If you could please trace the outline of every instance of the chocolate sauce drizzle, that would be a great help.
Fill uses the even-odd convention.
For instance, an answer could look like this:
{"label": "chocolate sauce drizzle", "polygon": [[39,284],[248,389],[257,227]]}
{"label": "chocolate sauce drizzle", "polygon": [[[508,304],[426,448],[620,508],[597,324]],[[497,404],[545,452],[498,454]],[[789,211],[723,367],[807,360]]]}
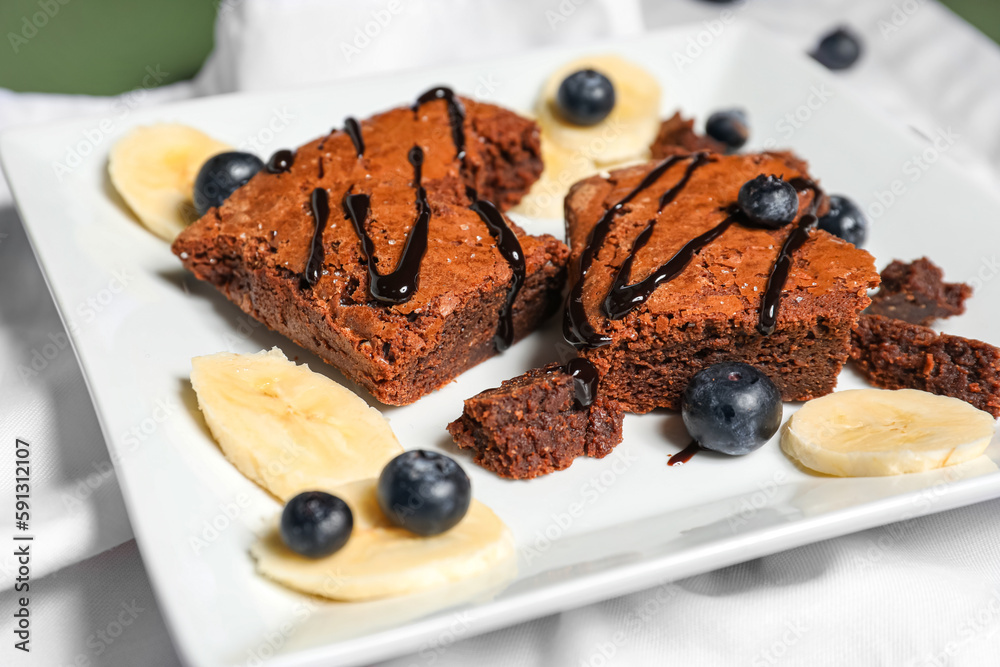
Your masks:
{"label": "chocolate sauce drizzle", "polygon": [[465,108],[449,87],[440,86],[431,89],[418,97],[412,108],[414,113],[417,113],[421,105],[435,100],[442,99],[446,101],[453,140],[456,150],[456,159],[463,160],[466,154],[465,145],[465,134],[464,130]]}
{"label": "chocolate sauce drizzle", "polygon": [[325,253],[322,240],[330,215],[328,191],[321,188],[317,188],[312,191],[310,199],[312,215],[314,219],[315,227],[310,247],[310,251],[305,270],[301,276],[301,282],[304,288],[313,286],[318,282]]}
{"label": "chocolate sauce drizzle", "polygon": [[693,439],[690,444],[682,450],[672,456],[668,460],[668,466],[674,466],[681,465],[688,462],[695,455],[703,449],[698,442]]}
{"label": "chocolate sauce drizzle", "polygon": [[591,362],[581,357],[576,357],[562,366],[562,370],[573,378],[574,384],[575,402],[578,407],[585,408],[592,404],[596,396],[599,377],[598,372]]}
{"label": "chocolate sauce drizzle", "polygon": [[603,244],[611,228],[614,219],[633,198],[652,185],[672,166],[688,157],[675,155],[667,158],[645,176],[636,187],[604,213],[591,232],[582,254],[578,271],[578,278],[568,297],[565,311],[563,328],[565,339],[576,348],[591,348],[600,347],[610,344],[611,338],[596,331],[588,321],[583,301],[583,282],[593,262],[594,257]]}
{"label": "chocolate sauce drizzle", "polygon": [[734,219],[732,215],[714,228],[690,241],[667,262],[640,282],[633,284],[627,284],[632,266],[637,254],[650,239],[660,214],[665,207],[671,203],[688,182],[696,169],[708,162],[707,154],[700,153],[693,156],[681,179],[661,196],[657,216],[650,221],[633,243],[630,254],[616,273],[612,286],[602,305],[603,313],[611,319],[620,319],[647,300],[659,285],[676,277],[700,250],[720,236],[732,223]]}
{"label": "chocolate sauce drizzle", "polygon": [[597,370],[590,361],[582,357],[576,357],[561,365],[552,364],[543,369],[547,373],[560,372],[570,376],[573,380],[574,396],[574,408],[581,409],[589,407],[595,401],[599,380],[599,375]]}
{"label": "chocolate sauce drizzle", "polygon": [[[522,249],[516,235],[511,231],[502,215],[492,202],[479,198],[474,188],[466,186],[466,194],[471,203],[469,208],[478,214],[497,243],[497,248],[510,267],[513,274],[504,305],[500,313],[497,331],[494,336],[494,347],[500,353],[512,345],[514,334],[512,320],[513,303],[523,284],[525,276],[525,263]],[[464,127],[465,115],[465,107],[450,88],[441,86],[429,90],[417,98],[413,108],[415,115],[423,104],[440,99],[446,102],[453,142],[456,150],[455,159],[463,162],[466,155],[466,140]]]}
{"label": "chocolate sauce drizzle", "polygon": [[514,336],[512,317],[513,304],[524,282],[526,269],[522,248],[515,234],[511,231],[502,215],[491,202],[476,197],[474,191],[469,187],[470,199],[474,199],[470,208],[478,214],[495,240],[498,250],[508,263],[513,273],[512,279],[499,318],[498,327],[493,337],[494,348],[499,352],[506,350],[512,344]]}
{"label": "chocolate sauce drizzle", "polygon": [[[718,238],[735,223],[752,225],[736,204],[722,210],[728,215],[712,228],[688,242],[664,264],[637,283],[628,284],[632,266],[638,253],[648,242],[652,235],[659,216],[687,184],[695,170],[711,160],[704,152],[689,156],[672,156],[663,161],[642,180],[639,185],[606,212],[592,230],[581,258],[578,278],[568,299],[564,319],[564,337],[576,348],[598,347],[610,344],[611,338],[597,332],[587,320],[583,299],[583,281],[610,230],[614,218],[638,193],[654,184],[665,171],[682,159],[690,160],[682,178],[661,196],[656,217],[650,220],[634,241],[629,255],[617,270],[608,293],[600,306],[603,315],[612,320],[621,319],[648,299],[660,284],[674,279],[702,249]],[[817,185],[808,179],[797,177],[789,181],[797,191],[813,190],[812,201],[796,226],[785,240],[769,276],[759,312],[758,332],[769,336],[775,329],[781,296],[789,275],[794,252],[802,246],[817,223],[816,211],[822,194]]]}
{"label": "chocolate sauce drizzle", "polygon": [[695,170],[711,161],[706,153],[696,153],[691,156],[691,160],[682,177],[676,184],[667,190],[661,195],[658,206],[657,216],[662,212],[664,208],[672,202],[688,183]]}
{"label": "chocolate sauce drizzle", "polygon": [[789,181],[797,191],[812,190],[813,196],[807,211],[803,215],[795,229],[786,237],[773,266],[762,299],[757,328],[762,335],[769,335],[775,331],[780,306],[781,296],[790,272],[793,253],[803,245],[818,222],[816,214],[821,197],[821,192],[816,184],[807,179],[796,177]]}
{"label": "chocolate sauce drizzle", "polygon": [[[374,242],[364,227],[371,209],[370,195],[348,191],[342,203],[345,214],[351,221],[365,254],[369,277],[369,293],[373,299],[385,304],[400,304],[409,300],[417,290],[421,263],[428,245],[429,222],[431,211],[421,177],[424,154],[420,147],[414,146],[407,156],[414,169],[413,187],[416,191],[417,218],[407,237],[402,254],[395,269],[389,274],[380,274],[377,269]],[[514,333],[512,319],[513,304],[524,282],[526,270],[523,251],[517,238],[498,209],[489,201],[479,198],[474,189],[467,186],[468,205],[482,220],[495,240],[497,248],[510,267],[513,275],[500,316],[493,342],[497,352],[507,349],[513,343]],[[443,99],[446,103],[457,160],[463,161],[466,154],[464,125],[465,108],[450,88],[436,87],[419,96],[412,108],[417,115],[421,104]],[[360,125],[356,119],[347,117],[344,132],[351,138],[359,159],[363,156],[365,148]],[[274,173],[289,170],[294,156],[289,151],[278,151],[268,163],[268,170]],[[317,227],[318,240],[314,238],[309,262],[319,264],[323,258],[315,259],[317,252],[322,252],[321,230]]]}
{"label": "chocolate sauce drizzle", "polygon": [[413,186],[416,192],[416,221],[407,236],[402,254],[395,269],[389,274],[380,274],[376,267],[375,244],[364,227],[370,211],[370,197],[366,194],[347,194],[342,202],[345,212],[352,222],[356,233],[361,241],[366,258],[369,276],[369,293],[375,300],[387,304],[400,304],[409,300],[417,289],[421,261],[427,248],[429,223],[431,211],[422,182],[423,151],[418,145],[409,150],[408,159],[414,170]]}
{"label": "chocolate sauce drizzle", "polygon": [[365,147],[359,122],[354,117],[349,117],[345,119],[344,132],[349,136],[355,148],[357,156],[360,160],[365,151]]}
{"label": "chocolate sauce drizzle", "polygon": [[273,154],[266,164],[265,168],[269,173],[276,174],[289,171],[294,161],[294,154],[289,149],[280,149]]}
{"label": "chocolate sauce drizzle", "polygon": [[679,275],[694,256],[702,249],[723,234],[737,218],[731,214],[719,224],[688,242],[669,260],[640,282],[626,285],[635,256],[648,241],[653,231],[654,223],[650,223],[633,243],[631,253],[621,266],[616,274],[611,288],[602,305],[603,312],[610,319],[620,319],[647,300],[661,283],[672,280]]}

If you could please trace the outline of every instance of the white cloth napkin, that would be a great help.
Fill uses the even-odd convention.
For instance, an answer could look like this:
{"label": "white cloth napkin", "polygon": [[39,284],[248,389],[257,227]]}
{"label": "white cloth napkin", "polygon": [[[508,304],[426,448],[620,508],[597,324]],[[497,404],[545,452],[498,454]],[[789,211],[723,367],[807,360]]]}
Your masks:
{"label": "white cloth napkin", "polygon": [[[3,407],[0,438],[11,445],[18,437],[28,442],[31,453],[31,531],[43,546],[35,550],[31,573],[38,578],[130,540],[132,536],[111,462],[81,371],[10,198],[5,180],[0,176],[0,284],[7,287],[0,291],[0,403]],[[105,112],[115,103],[115,99],[14,93],[0,89],[0,130],[20,124]],[[142,93],[135,103],[149,104],[190,96],[191,86],[186,83]],[[3,498],[14,498],[14,457],[6,456],[0,462]],[[16,560],[12,550],[0,551],[0,575],[5,589],[13,586]],[[4,535],[13,530],[9,522],[4,522]]]}
{"label": "white cloth napkin", "polygon": [[[390,665],[629,665],[689,664],[808,665],[987,665],[1000,656],[1000,500],[809,546],[479,637],[447,636]],[[880,109],[925,134],[950,125],[964,138],[948,155],[992,188],[1000,163],[1000,48],[932,0],[821,1],[759,0],[722,4],[689,0],[568,0],[485,2],[472,0],[335,2],[323,0],[221,0],[214,53],[195,81],[131,95],[131,103],[145,105],[187,96],[303,85],[390,70],[513,53],[541,45],[628,36],[644,29],[695,21],[711,28],[727,10],[740,22],[762,22],[803,52],[827,29],[841,22],[851,25],[865,40],[865,59],[843,77]],[[33,531],[39,546],[32,573],[33,652],[27,656],[11,649],[14,558],[0,551],[4,593],[0,593],[0,665],[178,665],[136,551],[109,458],[76,359],[65,344],[66,336],[0,178],[0,348],[0,436],[6,444],[19,437],[31,442],[33,457]],[[117,99],[16,94],[0,90],[0,128],[107,110]],[[0,456],[2,497],[13,497],[13,458]]]}

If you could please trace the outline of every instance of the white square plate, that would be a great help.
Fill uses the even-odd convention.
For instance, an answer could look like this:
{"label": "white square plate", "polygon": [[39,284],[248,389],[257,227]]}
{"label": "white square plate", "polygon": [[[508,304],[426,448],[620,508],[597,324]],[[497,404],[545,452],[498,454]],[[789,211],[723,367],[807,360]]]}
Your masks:
{"label": "white square plate", "polygon": [[[166,245],[135,223],[107,182],[106,157],[115,140],[135,125],[164,121],[187,123],[236,146],[253,137],[265,153],[302,143],[343,121],[409,102],[420,92],[439,82],[518,110],[528,110],[546,74],[578,54],[614,51],[655,72],[663,87],[663,114],[680,108],[702,120],[713,109],[742,105],[752,116],[752,148],[788,145],[806,157],[828,191],[848,194],[877,214],[868,246],[882,266],[894,258],[912,259],[929,253],[951,279],[979,282],[968,314],[946,322],[949,332],[1000,342],[1000,281],[990,282],[992,249],[1000,246],[997,196],[977,188],[943,157],[946,139],[936,149],[853,98],[827,72],[801,55],[785,53],[765,36],[730,28],[682,68],[674,57],[697,39],[700,28],[673,30],[617,43],[537,52],[502,60],[346,82],[317,89],[219,97],[6,133],[0,142],[3,163],[32,242],[81,361],[118,474],[142,555],[180,654],[193,666],[249,664],[274,654],[273,665],[360,664],[410,651],[428,650],[452,640],[803,544],[1000,495],[996,442],[986,457],[961,467],[905,477],[858,479],[822,478],[798,470],[773,443],[743,459],[701,455],[685,466],[668,468],[666,458],[686,444],[679,416],[662,412],[625,419],[625,442],[606,460],[579,460],[568,470],[528,482],[505,481],[472,465],[467,455],[455,452],[444,427],[461,413],[463,399],[556,356],[557,322],[410,407],[384,409],[404,446],[442,449],[458,457],[472,476],[475,494],[512,527],[519,549],[519,576],[503,593],[439,608],[470,593],[460,588],[414,598],[352,605],[329,603],[298,595],[255,575],[246,550],[279,505],[227,463],[205,429],[187,380],[191,357],[226,350],[252,352],[275,345],[333,378],[341,377],[319,360],[250,320],[215,291],[187,275]],[[561,224],[529,221],[528,227],[561,235]],[[845,371],[839,387],[862,386],[856,377]]]}

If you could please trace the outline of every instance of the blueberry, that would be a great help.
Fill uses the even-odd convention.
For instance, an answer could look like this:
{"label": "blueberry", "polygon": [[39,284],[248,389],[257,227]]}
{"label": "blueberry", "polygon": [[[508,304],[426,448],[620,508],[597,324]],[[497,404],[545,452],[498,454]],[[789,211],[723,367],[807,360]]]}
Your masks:
{"label": "blueberry", "polygon": [[740,109],[730,109],[716,112],[710,115],[706,123],[706,133],[711,137],[725,144],[732,149],[739,149],[748,141],[748,125],[746,113]]}
{"label": "blueberry", "polygon": [[859,206],[849,199],[841,195],[833,195],[829,196],[830,206],[829,212],[819,219],[818,227],[853,244],[857,247],[861,247],[866,240],[868,227],[868,220]]}
{"label": "blueberry", "polygon": [[755,367],[740,362],[727,362],[713,365],[697,373],[689,383],[682,397],[682,418],[690,434],[703,448],[731,455],[744,455],[759,448],[777,432],[782,420],[782,406],[780,392],[771,380]]}
{"label": "blueberry", "polygon": [[615,91],[612,83],[605,75],[590,68],[572,73],[560,84],[556,97],[559,111],[565,120],[577,125],[588,126],[597,124],[609,115],[615,104]]}
{"label": "blueberry", "polygon": [[263,168],[264,164],[256,155],[240,152],[225,152],[209,158],[200,169],[195,181],[193,199],[198,216],[203,216],[210,208],[220,206],[237,189],[249,181],[251,177]]}
{"label": "blueberry", "polygon": [[738,203],[744,214],[753,222],[768,228],[778,228],[793,221],[798,211],[798,194],[791,184],[774,175],[766,176],[762,174],[744,184],[738,192]]}
{"label": "blueberry", "polygon": [[816,48],[810,55],[821,64],[831,70],[842,70],[851,67],[860,58],[862,51],[860,40],[850,31],[841,27],[825,35],[821,40]]}
{"label": "blueberry", "polygon": [[353,528],[353,514],[348,505],[341,499],[328,493],[317,491],[299,493],[287,503],[282,512],[280,523],[280,533],[284,542],[292,551],[310,558],[321,558],[334,553],[340,549],[347,543]]}
{"label": "blueberry", "polygon": [[455,526],[465,515],[471,503],[471,483],[467,475],[457,462],[447,456],[426,450],[413,450],[401,454],[388,463],[381,473],[377,485],[377,500],[386,517],[394,524],[418,535],[429,536],[440,534]]}

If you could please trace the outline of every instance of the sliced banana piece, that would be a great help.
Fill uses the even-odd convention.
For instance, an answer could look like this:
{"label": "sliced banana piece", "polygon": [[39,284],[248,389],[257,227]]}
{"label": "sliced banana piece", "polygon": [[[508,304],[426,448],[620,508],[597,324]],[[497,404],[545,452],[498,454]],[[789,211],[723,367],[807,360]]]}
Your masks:
{"label": "sliced banana piece", "polygon": [[582,155],[577,154],[554,143],[543,134],[541,140],[541,152],[544,168],[542,175],[532,186],[529,192],[512,211],[535,218],[562,219],[564,215],[564,199],[569,188],[578,181],[597,173],[598,169],[591,160]]}
{"label": "sliced banana piece", "polygon": [[[541,148],[544,172],[513,212],[537,218],[563,219],[563,200],[570,186],[601,171],[625,166],[650,159],[649,147],[659,131],[660,88],[655,78],[640,67],[617,56],[607,55],[582,58],[568,63],[550,76],[543,88],[536,104],[536,116],[541,129]],[[567,75],[587,67],[607,75],[615,87],[616,97],[615,107],[606,119],[593,126],[578,126],[561,119],[555,98],[559,87]]]}
{"label": "sliced banana piece", "polygon": [[809,469],[834,476],[883,476],[926,471],[965,462],[980,456],[988,446],[994,433],[995,421],[992,416],[958,399],[910,389],[896,390],[862,389],[837,392],[808,402],[790,418],[782,434],[781,445],[783,451]]}
{"label": "sliced banana piece", "polygon": [[302,491],[330,488],[348,482],[377,476],[385,465],[403,450],[384,417],[354,393],[324,376],[288,360],[279,349],[247,355],[226,353],[197,357],[192,360],[191,381],[207,424],[225,455],[240,472],[282,500],[287,500]]}
{"label": "sliced banana piece", "polygon": [[[658,82],[651,74],[639,66],[614,55],[596,55],[578,59],[568,63],[553,73],[546,82],[536,106],[536,115],[543,134],[560,147],[583,156],[599,167],[607,167],[649,156],[648,150],[659,129],[660,89]],[[610,79],[615,89],[615,106],[607,118],[594,126],[580,126],[567,122],[559,115],[556,94],[566,76],[576,71],[590,68],[602,73]]]}
{"label": "sliced banana piece", "polygon": [[294,553],[283,544],[276,526],[250,548],[260,574],[295,590],[337,600],[358,601],[407,594],[470,578],[493,568],[501,569],[509,565],[515,554],[513,539],[507,526],[487,507],[474,499],[463,521],[445,533],[430,537],[421,537],[390,524],[380,509],[376,497],[376,479],[368,479],[327,490],[348,502],[354,517],[354,529],[347,544],[333,555],[319,559],[310,559]]}
{"label": "sliced banana piece", "polygon": [[209,157],[230,150],[229,146],[193,128],[178,124],[157,124],[135,128],[116,143],[110,152],[108,168],[112,184],[144,226],[165,240],[170,241],[197,217],[192,204],[194,181],[201,167]]}

